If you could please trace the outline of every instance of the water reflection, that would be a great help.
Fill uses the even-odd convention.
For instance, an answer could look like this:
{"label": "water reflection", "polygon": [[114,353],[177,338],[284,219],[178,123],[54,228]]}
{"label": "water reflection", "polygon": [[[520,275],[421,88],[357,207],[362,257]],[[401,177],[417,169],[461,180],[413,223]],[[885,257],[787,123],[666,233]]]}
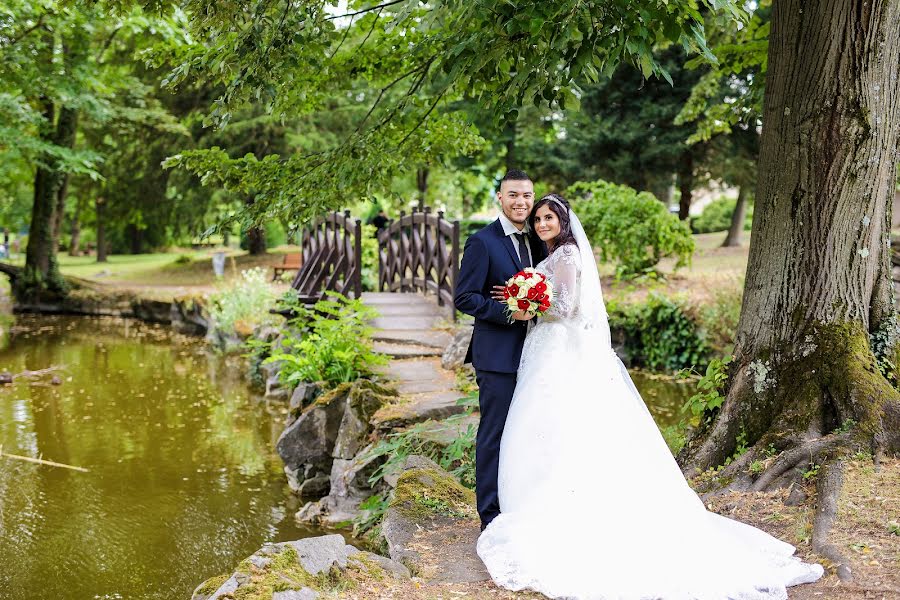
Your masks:
{"label": "water reflection", "polygon": [[657,424],[661,428],[678,423],[683,416],[680,411],[685,403],[696,391],[696,382],[687,382],[683,380],[677,380],[670,376],[656,374],[638,370],[632,370],[630,374],[645,403]]}
{"label": "water reflection", "polygon": [[9,345],[0,352],[0,369],[16,373],[61,365],[62,385],[50,385],[48,376],[33,382],[22,379],[0,389],[0,441],[5,451],[86,467],[91,472],[83,473],[0,458],[0,598],[31,600],[35,598],[185,598],[203,578],[228,570],[266,541],[293,539],[320,533],[300,528],[292,521],[296,503],[286,488],[281,463],[272,450],[283,417],[269,413],[240,379],[241,363],[222,361],[192,339],[174,335],[161,328],[113,319],[22,317],[9,330]]}

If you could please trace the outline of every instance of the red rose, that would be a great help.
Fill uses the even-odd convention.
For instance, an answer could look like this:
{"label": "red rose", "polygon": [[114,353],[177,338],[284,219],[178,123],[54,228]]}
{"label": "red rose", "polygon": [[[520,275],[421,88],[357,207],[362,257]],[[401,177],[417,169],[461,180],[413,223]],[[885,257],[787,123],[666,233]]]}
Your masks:
{"label": "red rose", "polygon": [[535,285],[532,289],[536,290],[538,293],[542,293],[546,291],[547,287],[546,282],[545,284],[543,280],[535,284]]}
{"label": "red rose", "polygon": [[533,288],[530,288],[527,293],[526,296],[528,300],[536,300],[538,295],[539,295],[539,292]]}
{"label": "red rose", "polygon": [[507,289],[508,292],[510,296],[516,296],[519,292],[519,286],[515,283],[510,285]]}
{"label": "red rose", "polygon": [[524,299],[519,299],[517,305],[518,303],[518,308],[521,310],[527,310],[529,309],[531,305],[529,301]]}
{"label": "red rose", "polygon": [[508,289],[504,289],[503,294],[504,299],[507,300],[511,297],[510,293]]}
{"label": "red rose", "polygon": [[549,299],[546,299],[540,303],[540,305],[539,310],[543,312],[548,310],[550,308],[550,304]]}
{"label": "red rose", "polygon": [[534,298],[532,299],[539,303],[542,303],[549,300],[548,296],[546,294],[540,293]]}

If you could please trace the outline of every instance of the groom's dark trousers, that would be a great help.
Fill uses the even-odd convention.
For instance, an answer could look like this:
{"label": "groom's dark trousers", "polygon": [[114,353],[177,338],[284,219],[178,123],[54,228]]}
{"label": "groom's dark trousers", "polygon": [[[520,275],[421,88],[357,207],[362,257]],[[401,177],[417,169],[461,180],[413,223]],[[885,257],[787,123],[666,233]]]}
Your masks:
{"label": "groom's dark trousers", "polygon": [[[511,239],[505,235],[501,223],[497,220],[467,239],[455,289],[455,305],[458,310],[475,317],[473,335],[466,358],[475,368],[479,392],[480,420],[476,443],[476,486],[477,508],[484,527],[500,513],[497,485],[500,443],[516,382],[516,375],[527,330],[527,321],[516,321],[510,324],[504,305],[490,297],[493,285],[501,285],[523,268]],[[546,250],[541,242],[530,239],[534,265],[545,256]]]}

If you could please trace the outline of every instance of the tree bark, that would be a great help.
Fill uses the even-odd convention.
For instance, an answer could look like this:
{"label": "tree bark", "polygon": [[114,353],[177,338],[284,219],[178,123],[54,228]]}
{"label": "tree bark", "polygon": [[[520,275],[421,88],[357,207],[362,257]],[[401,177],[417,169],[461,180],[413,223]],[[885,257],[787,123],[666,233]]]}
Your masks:
{"label": "tree bark", "polygon": [[96,262],[107,262],[107,245],[105,237],[106,230],[105,223],[105,200],[102,196],[95,199],[96,229],[97,246],[96,253]]}
{"label": "tree bark", "polygon": [[503,132],[504,138],[504,144],[506,149],[505,164],[507,171],[518,168],[517,164],[516,147],[516,140],[517,134],[516,123],[513,121],[509,121],[506,125]]}
{"label": "tree bark", "polygon": [[731,223],[725,240],[722,245],[724,247],[737,247],[741,246],[741,238],[744,227],[746,215],[746,197],[747,195],[746,186],[740,186],[738,192],[736,204],[731,217]]}
{"label": "tree bark", "polygon": [[[900,452],[900,396],[881,372],[891,367],[877,359],[870,346],[869,335],[877,332],[897,334],[890,276],[890,218],[900,126],[900,3],[892,0],[856,0],[810,3],[799,0],[774,0],[770,39],[756,205],[742,308],[725,401],[709,425],[701,429],[678,458],[687,471],[703,470],[723,463],[737,448],[737,437],[742,434],[751,448],[746,458],[725,469],[745,484],[749,476],[734,466],[762,455],[770,446],[781,452],[777,476],[760,475],[767,485],[789,484],[798,464],[839,459],[840,452],[861,448],[875,454]],[[896,347],[887,350],[887,357],[894,358]]]}
{"label": "tree bark", "polygon": [[[264,227],[259,226],[255,226],[248,229],[246,234],[247,236],[248,254],[256,256],[266,254],[267,250],[267,244]],[[251,206],[255,202],[255,198],[251,196],[247,196],[244,201],[247,206]]]}
{"label": "tree bark", "polygon": [[689,213],[692,201],[692,194],[694,179],[694,157],[691,149],[688,149],[680,156],[677,176],[680,194],[679,207],[679,220],[685,220],[689,217]]}
{"label": "tree bark", "polygon": [[416,173],[417,187],[419,193],[418,204],[420,211],[424,210],[426,203],[426,198],[428,186],[428,180],[429,172],[428,168],[419,168]]}
{"label": "tree bark", "polygon": [[81,213],[85,208],[85,202],[82,196],[78,201],[72,218],[70,232],[70,242],[68,250],[68,254],[71,256],[78,256],[80,249],[81,217]]}
{"label": "tree bark", "polygon": [[[56,144],[68,148],[74,148],[77,133],[78,115],[76,110],[64,107],[60,111],[57,127],[56,138]],[[65,213],[65,206],[69,183],[69,174],[64,172],[59,174],[61,181],[57,194],[52,231],[54,243],[54,249],[58,249]]]}

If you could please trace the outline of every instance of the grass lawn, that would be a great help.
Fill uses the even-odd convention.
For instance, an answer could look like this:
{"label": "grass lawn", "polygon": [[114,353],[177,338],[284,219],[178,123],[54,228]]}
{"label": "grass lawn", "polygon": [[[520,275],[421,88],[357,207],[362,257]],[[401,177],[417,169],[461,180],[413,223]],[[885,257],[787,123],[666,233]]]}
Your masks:
{"label": "grass lawn", "polygon": [[[71,257],[63,253],[58,254],[61,272],[65,275],[84,279],[118,288],[139,291],[142,296],[163,300],[189,293],[202,293],[214,290],[222,281],[216,280],[211,261],[214,250],[179,250],[167,252],[133,255],[109,255],[107,263],[97,263],[94,256]],[[284,254],[299,251],[297,246],[280,246],[269,250],[268,254],[261,256],[250,256],[245,251],[233,250],[227,252],[223,282],[227,282],[239,276],[242,271],[255,267],[262,267],[270,273],[272,267],[281,263]],[[18,265],[24,264],[24,253],[8,262]]]}
{"label": "grass lawn", "polygon": [[684,295],[691,303],[703,303],[722,293],[737,293],[742,287],[748,258],[749,232],[745,232],[742,247],[726,248],[721,247],[727,232],[694,235],[695,251],[691,265],[674,270],[675,259],[664,259],[657,268],[663,277],[657,280],[647,278],[630,282],[616,281],[614,277],[614,266],[607,264],[600,264],[604,293],[607,298],[622,301],[639,301],[653,291],[669,296],[674,295]]}

